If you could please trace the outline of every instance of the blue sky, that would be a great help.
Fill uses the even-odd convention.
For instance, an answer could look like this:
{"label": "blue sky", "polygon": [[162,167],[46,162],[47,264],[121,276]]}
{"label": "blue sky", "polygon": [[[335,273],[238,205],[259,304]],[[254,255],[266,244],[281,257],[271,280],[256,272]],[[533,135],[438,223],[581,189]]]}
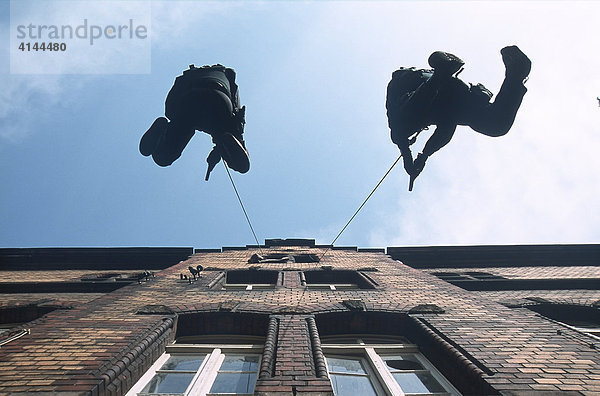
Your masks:
{"label": "blue sky", "polygon": [[[511,132],[502,138],[490,138],[460,126],[452,142],[429,160],[412,193],[407,191],[408,179],[399,163],[335,245],[370,247],[455,244],[598,243],[600,238],[600,157],[600,117],[599,36],[600,2],[591,1],[475,2],[349,1],[294,2],[221,1],[143,2],[149,10],[151,49],[149,74],[10,74],[10,2],[1,0],[0,105],[0,247],[73,246],[183,246],[206,247],[237,246],[255,243],[226,173],[221,163],[205,183],[206,157],[212,146],[208,135],[198,131],[178,161],[164,169],[138,153],[139,139],[155,118],[164,114],[164,99],[175,78],[192,63],[198,65],[220,63],[236,69],[242,104],[247,105],[245,137],[251,158],[251,170],[245,175],[231,172],[261,243],[266,238],[316,238],[318,243],[329,244],[399,154],[390,139],[385,112],[385,90],[392,72],[400,66],[426,67],[427,56],[436,49],[455,53],[466,62],[462,80],[481,83],[497,94],[505,71],[498,51],[505,45],[516,44],[534,61],[528,91]],[[31,18],[41,20],[57,9],[59,2],[38,2]],[[419,150],[428,136],[424,132],[415,146]],[[71,16],[79,18],[81,10],[74,7]]]}

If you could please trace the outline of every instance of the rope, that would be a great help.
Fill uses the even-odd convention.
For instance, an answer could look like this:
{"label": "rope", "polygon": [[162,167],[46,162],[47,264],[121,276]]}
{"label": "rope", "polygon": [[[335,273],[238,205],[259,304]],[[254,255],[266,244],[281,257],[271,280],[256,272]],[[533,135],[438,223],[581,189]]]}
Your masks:
{"label": "rope", "polygon": [[239,194],[233,179],[230,173],[229,168],[225,161],[222,161],[229,177],[238,200],[240,204],[248,224],[250,228],[256,242],[259,250],[261,252],[261,256],[263,253],[259,242],[255,232],[243,203],[241,198]]}
{"label": "rope", "polygon": [[[315,263],[313,268],[315,268],[320,264],[318,264],[332,247],[337,240],[344,231],[362,208],[370,198],[383,181],[399,161],[402,156],[401,154],[394,162],[370,193],[353,215],[338,234],[320,257],[318,261]],[[308,288],[305,286],[301,294],[295,307],[294,312],[298,313],[298,308],[301,304]],[[291,321],[288,321],[287,325],[281,330],[283,335],[287,332],[292,324]]]}
{"label": "rope", "polygon": [[356,216],[377,189],[392,170],[401,158],[402,156],[401,154],[394,162],[381,179],[369,194],[345,225],[342,229],[337,235],[319,259],[322,260],[326,253],[332,248],[334,244],[341,235]]}
{"label": "rope", "polygon": [[[370,198],[388,175],[392,170],[398,162],[402,156],[401,154],[394,162],[381,179],[365,199],[360,206],[338,234],[320,257],[317,263],[313,264],[316,268],[319,264],[318,264],[332,247],[337,240],[356,216]],[[308,287],[304,287],[304,288],[299,298],[294,310],[297,314],[298,308],[301,304],[306,294]],[[282,330],[282,334],[285,334],[289,329],[292,323],[289,320],[288,323]]]}

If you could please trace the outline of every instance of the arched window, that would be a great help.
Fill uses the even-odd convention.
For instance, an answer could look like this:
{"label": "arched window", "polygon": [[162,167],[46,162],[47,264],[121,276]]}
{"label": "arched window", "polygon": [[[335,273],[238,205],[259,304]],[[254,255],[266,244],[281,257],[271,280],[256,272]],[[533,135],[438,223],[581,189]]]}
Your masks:
{"label": "arched window", "polygon": [[274,344],[273,337],[276,333],[277,319],[260,314],[210,312],[198,312],[200,313],[181,314],[178,319],[174,343],[166,346],[165,353],[158,358],[151,367],[135,384],[128,392],[126,396],[175,395],[213,396],[220,395],[252,395],[258,377],[269,371],[269,366],[273,359],[273,347],[266,349],[271,351],[266,353],[265,346],[267,338]]}
{"label": "arched window", "polygon": [[409,394],[430,395],[456,395],[460,394],[419,351],[417,346],[408,342],[405,338],[399,337],[363,335],[357,335],[331,336],[321,338],[322,349],[326,359],[328,372],[336,396],[371,395],[375,396],[392,394],[397,395]]}
{"label": "arched window", "polygon": [[424,319],[418,319],[402,313],[363,311],[329,312],[315,315],[313,321],[314,325],[311,337],[317,370],[322,367],[322,374],[329,376],[336,396],[342,396],[359,394],[372,395],[434,394],[439,395],[477,394],[495,395],[499,393],[483,378],[489,371],[485,366],[457,344],[452,344],[440,337]]}
{"label": "arched window", "polygon": [[176,343],[167,347],[165,352],[127,394],[128,396],[139,395],[252,395],[259,371],[264,344],[264,339],[260,337],[233,335],[224,335],[217,337],[213,336],[191,337],[178,339]]}

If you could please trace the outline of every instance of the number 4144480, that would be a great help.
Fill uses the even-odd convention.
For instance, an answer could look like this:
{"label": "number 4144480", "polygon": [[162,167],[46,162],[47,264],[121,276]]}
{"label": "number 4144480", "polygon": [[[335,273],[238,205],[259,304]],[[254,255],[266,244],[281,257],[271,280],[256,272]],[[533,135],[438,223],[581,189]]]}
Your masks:
{"label": "number 4144480", "polygon": [[28,42],[21,42],[18,49],[22,51],[66,51],[66,43],[51,43],[53,42],[43,43],[45,42],[40,43],[36,42],[32,43]]}

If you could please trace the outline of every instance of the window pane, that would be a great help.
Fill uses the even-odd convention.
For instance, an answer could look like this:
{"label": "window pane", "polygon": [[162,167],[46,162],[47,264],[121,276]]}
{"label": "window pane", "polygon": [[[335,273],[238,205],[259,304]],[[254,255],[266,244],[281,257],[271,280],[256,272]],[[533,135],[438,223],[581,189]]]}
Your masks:
{"label": "window pane", "polygon": [[335,395],[338,396],[355,396],[359,395],[364,396],[376,396],[376,393],[368,377],[364,376],[341,375],[335,374],[331,374],[330,376]]}
{"label": "window pane", "polygon": [[256,380],[256,373],[245,374],[243,373],[219,373],[211,388],[210,393],[253,393],[254,387]]}
{"label": "window pane", "polygon": [[141,392],[143,393],[184,393],[194,376],[193,373],[186,374],[174,373],[157,373]]}
{"label": "window pane", "polygon": [[161,368],[161,370],[187,371],[191,371],[196,372],[199,368],[205,358],[204,356],[171,356],[165,364]]}
{"label": "window pane", "polygon": [[406,393],[416,393],[445,392],[446,390],[436,381],[430,373],[402,373],[398,372],[392,374],[402,389]]}
{"label": "window pane", "polygon": [[360,359],[352,359],[332,358],[328,357],[327,362],[330,372],[341,373],[345,373],[366,374],[362,365]]}
{"label": "window pane", "polygon": [[424,367],[422,365],[414,355],[399,355],[401,356],[387,357],[383,357],[384,360],[388,368],[391,372],[395,372],[399,370],[424,370]]}
{"label": "window pane", "polygon": [[219,371],[244,371],[242,372],[254,371],[254,372],[258,371],[258,356],[231,355],[226,355],[226,356],[221,366]]}

